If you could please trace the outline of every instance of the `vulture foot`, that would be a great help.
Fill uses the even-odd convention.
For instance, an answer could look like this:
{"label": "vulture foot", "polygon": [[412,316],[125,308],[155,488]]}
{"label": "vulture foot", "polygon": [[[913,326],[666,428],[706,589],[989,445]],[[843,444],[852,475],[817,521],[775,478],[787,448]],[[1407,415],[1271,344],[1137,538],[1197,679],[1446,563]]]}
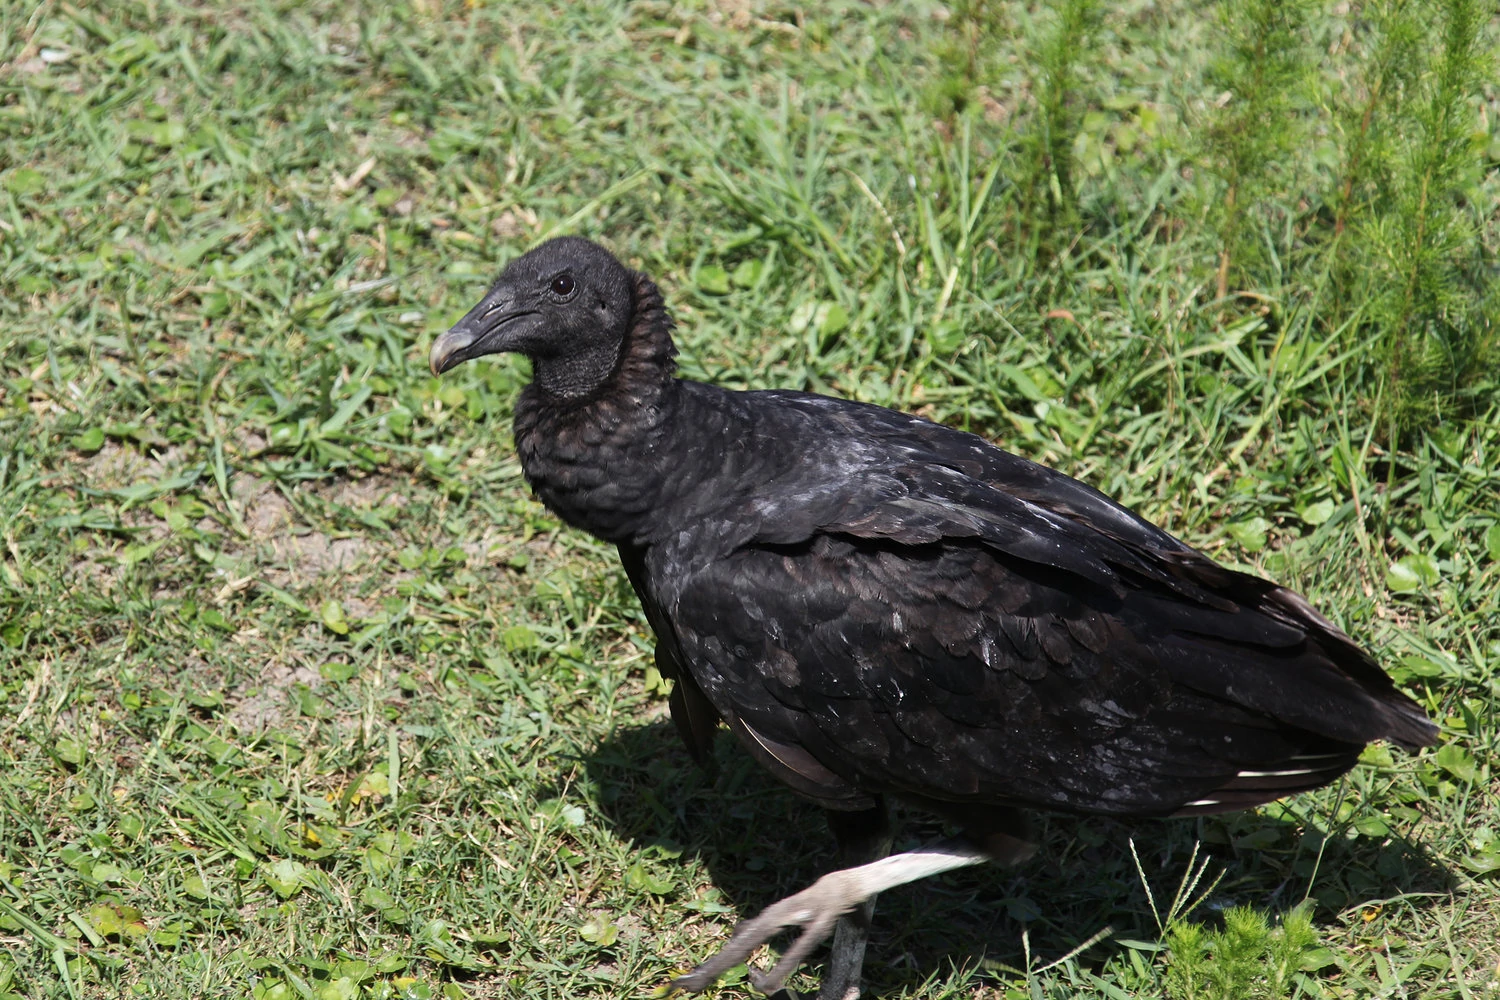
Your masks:
{"label": "vulture foot", "polygon": [[[756,917],[740,922],[724,949],[688,974],[673,980],[672,987],[694,993],[705,989],[728,969],[748,959],[755,950],[784,928],[796,926],[803,930],[768,974],[752,970],[749,977],[754,988],[765,994],[775,994],[818,943],[828,936],[843,915],[852,911],[882,891],[949,870],[989,861],[989,855],[961,842],[944,842],[825,875],[811,886],[766,908]],[[859,994],[859,972],[864,950],[864,935],[856,932],[848,934],[848,945],[839,947],[846,934],[836,936],[830,979],[819,993],[819,1000],[854,1000]]]}

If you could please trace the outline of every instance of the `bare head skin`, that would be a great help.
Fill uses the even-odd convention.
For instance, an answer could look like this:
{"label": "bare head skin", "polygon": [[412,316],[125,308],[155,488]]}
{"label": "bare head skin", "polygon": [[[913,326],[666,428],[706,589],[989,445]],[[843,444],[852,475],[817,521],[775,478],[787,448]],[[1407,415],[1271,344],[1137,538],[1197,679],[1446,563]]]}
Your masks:
{"label": "bare head skin", "polygon": [[581,398],[595,391],[613,373],[632,315],[631,274],[607,251],[585,239],[564,237],[546,242],[509,264],[479,303],[433,344],[429,359],[432,372],[437,375],[469,359],[502,352],[522,353],[533,361],[536,383],[549,394],[564,398]]}

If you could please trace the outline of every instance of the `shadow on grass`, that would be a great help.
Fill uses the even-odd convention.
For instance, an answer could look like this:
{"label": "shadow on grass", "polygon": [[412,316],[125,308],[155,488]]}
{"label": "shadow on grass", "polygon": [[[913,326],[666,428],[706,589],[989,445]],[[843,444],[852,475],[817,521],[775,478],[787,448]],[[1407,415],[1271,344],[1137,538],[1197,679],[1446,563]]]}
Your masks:
{"label": "shadow on grass", "polygon": [[[1195,819],[1124,822],[1093,817],[1037,816],[1041,847],[1035,859],[1015,868],[985,867],[963,870],[900,888],[880,897],[865,974],[873,996],[899,992],[949,970],[992,963],[1024,970],[1023,930],[1028,932],[1033,968],[1060,958],[1108,926],[1112,935],[1080,956],[1083,964],[1101,963],[1120,948],[1118,939],[1159,939],[1159,924],[1187,877],[1195,848],[1208,863],[1191,899],[1212,888],[1192,917],[1213,922],[1222,910],[1242,904],[1276,916],[1311,896],[1319,922],[1328,922],[1349,906],[1404,894],[1447,893],[1455,884],[1450,874],[1417,847],[1397,837],[1330,837],[1326,828],[1255,813]],[[833,841],[819,809],[773,781],[721,730],[709,769],[694,764],[668,721],[615,731],[582,761],[615,834],[641,847],[661,845],[699,859],[734,913],[721,916],[726,927],[813,881],[833,865]],[[942,835],[943,827],[930,816],[899,810],[895,850],[906,850]],[[706,955],[678,956],[687,965]]]}

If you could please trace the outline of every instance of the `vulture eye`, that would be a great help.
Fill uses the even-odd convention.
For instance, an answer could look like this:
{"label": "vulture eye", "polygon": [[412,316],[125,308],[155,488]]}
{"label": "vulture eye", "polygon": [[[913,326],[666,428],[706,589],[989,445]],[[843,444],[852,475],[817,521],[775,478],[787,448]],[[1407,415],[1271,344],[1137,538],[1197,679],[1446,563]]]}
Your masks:
{"label": "vulture eye", "polygon": [[557,275],[552,281],[551,286],[551,291],[559,297],[565,297],[571,295],[575,289],[575,282],[572,276],[567,273]]}

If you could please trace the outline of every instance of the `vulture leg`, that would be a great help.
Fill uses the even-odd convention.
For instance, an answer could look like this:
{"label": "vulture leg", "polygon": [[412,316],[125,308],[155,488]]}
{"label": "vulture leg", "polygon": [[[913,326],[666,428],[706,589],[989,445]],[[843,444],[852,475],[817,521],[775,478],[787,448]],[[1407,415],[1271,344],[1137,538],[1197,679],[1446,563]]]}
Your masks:
{"label": "vulture leg", "polygon": [[[739,924],[727,945],[716,955],[671,985],[691,993],[704,989],[728,969],[741,962],[784,927],[799,926],[803,931],[768,975],[751,974],[752,984],[760,991],[770,993],[778,989],[819,941],[831,932],[841,916],[852,911],[882,891],[946,871],[987,862],[990,855],[961,840],[943,841],[856,867],[836,871],[823,876],[811,886],[768,907],[757,916]],[[834,961],[848,965],[849,958]]]}
{"label": "vulture leg", "polygon": [[[876,900],[873,895],[837,919],[828,962],[817,1000],[857,1000],[860,994],[861,972]],[[828,811],[827,818],[838,845],[838,863],[841,870],[877,861],[888,855],[893,834],[889,808],[882,802],[867,810],[852,813]]]}

